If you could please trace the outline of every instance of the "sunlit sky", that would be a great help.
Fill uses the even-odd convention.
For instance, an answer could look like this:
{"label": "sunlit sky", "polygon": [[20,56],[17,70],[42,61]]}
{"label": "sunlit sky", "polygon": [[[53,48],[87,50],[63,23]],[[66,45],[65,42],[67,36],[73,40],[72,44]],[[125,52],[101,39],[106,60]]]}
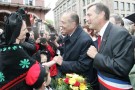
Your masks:
{"label": "sunlit sky", "polygon": [[45,7],[50,7],[51,9],[45,16],[46,19],[53,20],[54,22],[53,8],[54,10],[55,4],[58,0],[45,0]]}

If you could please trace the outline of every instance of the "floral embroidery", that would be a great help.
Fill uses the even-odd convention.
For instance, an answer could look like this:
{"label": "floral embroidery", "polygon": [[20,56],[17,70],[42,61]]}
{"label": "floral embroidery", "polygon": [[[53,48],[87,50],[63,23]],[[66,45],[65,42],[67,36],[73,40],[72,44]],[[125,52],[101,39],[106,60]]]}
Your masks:
{"label": "floral embroidery", "polygon": [[17,46],[13,46],[12,49],[15,50],[17,49]]}
{"label": "floral embroidery", "polygon": [[3,48],[3,51],[6,51],[7,49],[8,48]]}
{"label": "floral embroidery", "polygon": [[2,72],[0,72],[0,82],[6,81],[5,80],[5,78]]}
{"label": "floral embroidery", "polygon": [[19,65],[23,68],[29,68],[30,63],[29,60],[30,59],[23,59],[25,60],[21,60]]}
{"label": "floral embroidery", "polygon": [[6,51],[7,49],[8,48],[3,48],[3,51]]}
{"label": "floral embroidery", "polygon": [[23,48],[20,46],[13,46],[11,47],[6,47],[0,48],[0,52],[1,52],[4,51],[2,52],[9,50],[15,50]]}
{"label": "floral embroidery", "polygon": [[22,48],[20,45],[19,48]]}
{"label": "floral embroidery", "polygon": [[8,47],[8,50],[11,50],[11,47]]}

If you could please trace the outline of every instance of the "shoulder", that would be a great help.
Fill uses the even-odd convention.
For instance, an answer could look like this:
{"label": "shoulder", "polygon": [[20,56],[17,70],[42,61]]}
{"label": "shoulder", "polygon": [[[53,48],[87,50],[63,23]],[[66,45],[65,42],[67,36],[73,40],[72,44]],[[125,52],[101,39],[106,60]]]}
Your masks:
{"label": "shoulder", "polygon": [[90,35],[85,32],[85,31],[81,30],[83,31],[81,32],[79,37],[84,40],[91,40],[93,39],[89,36]]}
{"label": "shoulder", "polygon": [[128,43],[126,42],[131,43],[132,43],[132,38],[130,34],[126,28],[118,26],[113,26],[110,31],[109,37],[112,42],[116,42],[112,44],[117,44],[121,42],[122,43],[123,42],[124,44],[124,42]]}
{"label": "shoulder", "polygon": [[110,32],[111,34],[118,37],[122,37],[131,36],[126,28],[120,26],[114,25],[113,25]]}

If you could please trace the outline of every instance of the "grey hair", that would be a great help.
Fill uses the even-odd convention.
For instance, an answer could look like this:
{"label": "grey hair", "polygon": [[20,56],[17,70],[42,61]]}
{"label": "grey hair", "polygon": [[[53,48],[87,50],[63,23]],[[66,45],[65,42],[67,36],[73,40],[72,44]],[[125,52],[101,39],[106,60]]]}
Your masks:
{"label": "grey hair", "polygon": [[72,21],[76,22],[77,25],[79,25],[79,17],[77,13],[75,12],[67,12],[63,14],[69,14],[71,20],[68,21]]}
{"label": "grey hair", "polygon": [[96,7],[95,13],[98,14],[102,12],[103,10],[105,13],[105,20],[109,20],[110,16],[110,11],[108,7],[102,3],[95,3],[91,5],[88,7],[88,9],[93,6],[97,6]]}
{"label": "grey hair", "polygon": [[115,19],[116,25],[118,23],[122,23],[123,21],[121,17],[117,14],[114,14],[109,17],[113,17]]}

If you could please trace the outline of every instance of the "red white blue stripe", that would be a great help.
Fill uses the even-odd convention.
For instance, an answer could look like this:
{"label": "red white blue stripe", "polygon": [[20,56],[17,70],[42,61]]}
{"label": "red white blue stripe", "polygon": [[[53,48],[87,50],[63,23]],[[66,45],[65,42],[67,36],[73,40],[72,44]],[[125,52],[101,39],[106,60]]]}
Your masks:
{"label": "red white blue stripe", "polygon": [[100,83],[108,89],[111,90],[128,90],[132,89],[132,85],[131,87],[130,82],[126,82],[124,81],[111,78],[109,78],[100,74],[99,72],[98,74],[98,79]]}

